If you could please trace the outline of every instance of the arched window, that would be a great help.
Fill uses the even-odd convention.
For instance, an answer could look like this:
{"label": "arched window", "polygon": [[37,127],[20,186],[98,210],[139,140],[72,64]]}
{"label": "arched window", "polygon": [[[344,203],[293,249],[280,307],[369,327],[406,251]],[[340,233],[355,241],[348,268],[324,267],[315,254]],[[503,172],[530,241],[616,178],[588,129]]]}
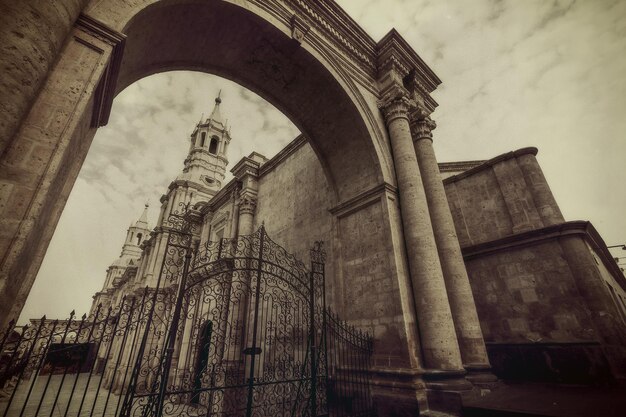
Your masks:
{"label": "arched window", "polygon": [[201,135],[201,141],[200,145],[201,147],[205,147],[206,137],[206,132],[202,132]]}
{"label": "arched window", "polygon": [[215,154],[217,153],[218,143],[218,138],[214,136],[211,140],[209,150],[210,153]]}
{"label": "arched window", "polygon": [[138,246],[141,242],[142,237],[142,233],[138,233],[137,236],[137,244]]}

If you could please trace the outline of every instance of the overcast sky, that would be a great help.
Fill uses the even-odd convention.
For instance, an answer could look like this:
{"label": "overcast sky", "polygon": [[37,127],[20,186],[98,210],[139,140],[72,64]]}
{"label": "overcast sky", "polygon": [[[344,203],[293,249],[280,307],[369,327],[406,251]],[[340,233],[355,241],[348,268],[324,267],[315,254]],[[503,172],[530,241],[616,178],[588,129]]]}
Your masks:
{"label": "overcast sky", "polygon": [[[434,144],[440,161],[484,159],[527,146],[539,147],[538,159],[567,220],[591,220],[608,244],[626,243],[626,166],[626,1],[614,0],[553,1],[543,0],[392,0],[339,0],[339,4],[377,41],[394,26],[444,82],[433,95],[440,105],[432,116],[437,122]],[[254,149],[271,157],[299,133],[290,121],[261,98],[231,82],[203,73],[171,72],[145,78],[127,88],[115,99],[109,125],[99,130],[67,204],[20,321],[46,314],[50,317],[64,317],[74,307],[79,315],[90,308],[92,294],[102,287],[108,265],[119,256],[128,225],[140,215],[145,202],[151,203],[150,218],[154,226],[160,197],[171,180],[181,171],[188,146],[188,137],[202,113],[209,115],[217,90],[222,89],[222,113],[232,127],[232,141],[229,150],[230,166]]]}

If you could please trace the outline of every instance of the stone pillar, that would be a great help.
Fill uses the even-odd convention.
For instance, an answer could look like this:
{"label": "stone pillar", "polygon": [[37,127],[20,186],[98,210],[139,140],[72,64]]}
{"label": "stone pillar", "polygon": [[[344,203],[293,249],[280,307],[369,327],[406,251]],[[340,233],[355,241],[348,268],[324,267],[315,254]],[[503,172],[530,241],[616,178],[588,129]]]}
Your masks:
{"label": "stone pillar", "polygon": [[424,377],[428,381],[461,377],[464,373],[458,343],[436,245],[421,177],[412,141],[409,123],[409,108],[411,103],[406,94],[396,89],[379,103],[384,115],[389,133],[399,191],[402,219],[418,323],[425,373]]}
{"label": "stone pillar", "polygon": [[244,194],[240,196],[239,205],[238,233],[239,236],[249,235],[254,232],[253,228],[254,224],[254,215],[256,207],[256,198],[250,195]]}
{"label": "stone pillar", "polygon": [[112,101],[115,76],[123,48],[124,36],[85,16],[81,16],[77,21],[53,68],[9,144],[0,155],[0,245],[0,324],[18,316],[29,292],[54,229],[97,127],[103,124],[108,116],[106,107]]}
{"label": "stone pillar", "polygon": [[256,207],[258,187],[258,171],[261,164],[249,157],[245,157],[230,170],[241,184],[239,194],[237,235],[239,236],[252,234],[254,225],[254,214]]}
{"label": "stone pillar", "polygon": [[518,163],[523,173],[526,182],[532,194],[536,208],[540,216],[544,226],[548,226],[563,223],[565,220],[552,193],[545,177],[535,157],[537,150],[533,148],[529,148],[525,153],[517,156]]}
{"label": "stone pillar", "polygon": [[[423,183],[435,239],[440,260],[457,337],[464,367],[473,374],[477,372],[484,372],[490,369],[489,361],[467,272],[463,259],[452,216],[439,170],[432,142],[432,131],[437,125],[427,116],[421,114],[412,121],[412,132],[416,156]],[[488,373],[490,381],[496,379]],[[470,378],[479,376],[470,374]]]}
{"label": "stone pillar", "polygon": [[0,85],[0,154],[9,145],[37,96],[66,41],[79,14],[89,0],[56,0],[51,2],[35,0],[0,1],[0,48],[2,52],[0,59],[2,78]]}

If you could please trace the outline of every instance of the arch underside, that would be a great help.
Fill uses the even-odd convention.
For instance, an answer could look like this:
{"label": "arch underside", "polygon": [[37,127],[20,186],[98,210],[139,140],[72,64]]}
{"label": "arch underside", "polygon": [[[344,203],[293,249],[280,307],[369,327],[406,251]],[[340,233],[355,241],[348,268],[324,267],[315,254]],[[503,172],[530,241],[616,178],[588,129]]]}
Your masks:
{"label": "arch underside", "polygon": [[[309,140],[325,170],[329,183],[334,190],[336,203],[347,200],[381,183],[384,179],[372,132],[375,128],[369,126],[362,113],[370,109],[357,108],[354,92],[346,91],[328,65],[320,61],[297,42],[267,21],[242,7],[221,1],[199,2],[178,2],[162,1],[144,8],[133,17],[124,29],[127,39],[116,89],[116,93],[143,77],[156,73],[173,70],[193,70],[211,73],[232,80],[262,96],[289,117]],[[106,15],[97,18],[106,19]]]}

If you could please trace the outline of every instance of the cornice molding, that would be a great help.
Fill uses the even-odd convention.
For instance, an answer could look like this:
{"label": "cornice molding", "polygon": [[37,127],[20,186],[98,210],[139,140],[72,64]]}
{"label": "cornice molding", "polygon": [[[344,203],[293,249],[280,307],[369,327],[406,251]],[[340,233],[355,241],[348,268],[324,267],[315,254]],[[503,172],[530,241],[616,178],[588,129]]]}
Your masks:
{"label": "cornice molding", "polygon": [[242,180],[245,176],[250,175],[254,177],[258,177],[260,164],[256,161],[249,157],[243,157],[231,170],[235,178]]}
{"label": "cornice molding", "polygon": [[384,195],[390,194],[397,197],[397,187],[387,183],[382,183],[334,207],[329,209],[329,212],[338,218],[342,218],[362,209],[381,200]]}
{"label": "cornice molding", "polygon": [[466,171],[474,168],[486,162],[485,160],[474,160],[470,161],[466,161],[444,162],[438,162],[439,169],[441,173],[457,171]]}
{"label": "cornice molding", "polygon": [[273,157],[262,165],[259,170],[259,177],[262,177],[268,173],[272,171],[286,159],[306,144],[309,143],[307,139],[304,135],[300,134]]}
{"label": "cornice molding", "polygon": [[526,147],[500,155],[488,160],[484,161],[477,166],[475,166],[459,174],[451,176],[443,180],[444,185],[452,183],[468,177],[491,167],[501,162],[527,154],[537,155],[538,149],[534,147]]}
{"label": "cornice molding", "polygon": [[331,41],[335,47],[359,62],[359,66],[373,76],[375,67],[375,43],[371,37],[343,10],[333,1],[325,0],[310,1],[301,0],[285,0],[304,20],[319,31],[326,39]]}
{"label": "cornice molding", "polygon": [[625,291],[626,289],[626,278],[615,262],[605,243],[593,225],[588,221],[570,221],[559,224],[511,235],[491,241],[469,246],[463,247],[462,252],[464,260],[467,261],[500,252],[504,250],[537,245],[546,241],[553,240],[570,236],[578,236],[583,238],[599,256],[605,266],[614,278]]}
{"label": "cornice molding", "polygon": [[380,84],[388,83],[390,78],[402,83],[405,87],[409,89],[413,99],[422,104],[428,113],[432,113],[438,104],[430,95],[442,82],[396,30],[393,29],[379,41],[377,45],[377,78]]}

